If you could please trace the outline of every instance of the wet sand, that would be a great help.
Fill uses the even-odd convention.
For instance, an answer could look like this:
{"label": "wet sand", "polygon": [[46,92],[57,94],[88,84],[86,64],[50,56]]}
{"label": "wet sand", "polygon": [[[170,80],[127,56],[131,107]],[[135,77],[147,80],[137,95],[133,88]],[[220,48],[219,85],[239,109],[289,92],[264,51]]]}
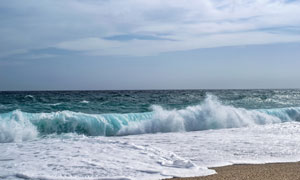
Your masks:
{"label": "wet sand", "polygon": [[217,174],[212,175],[203,177],[180,178],[174,178],[171,180],[300,180],[300,162],[295,162],[297,163],[276,163],[264,164],[252,165],[246,164],[226,166],[222,167],[212,168],[210,168],[216,170]]}

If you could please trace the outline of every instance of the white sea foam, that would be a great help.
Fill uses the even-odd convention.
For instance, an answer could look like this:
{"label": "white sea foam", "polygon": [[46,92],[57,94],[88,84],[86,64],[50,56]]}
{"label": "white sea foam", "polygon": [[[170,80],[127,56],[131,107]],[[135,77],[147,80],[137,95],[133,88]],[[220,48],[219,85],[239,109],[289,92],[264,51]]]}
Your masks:
{"label": "white sea foam", "polygon": [[107,137],[91,137],[81,136],[74,134],[51,136],[21,143],[5,143],[0,144],[0,176],[4,179],[28,178],[29,179],[70,179],[74,180],[81,179],[158,179],[181,176],[194,176],[207,175],[215,172],[206,167],[227,165],[237,163],[262,163],[275,162],[300,161],[300,123],[296,122],[287,122],[285,123],[264,125],[239,128],[186,132],[151,134],[147,134],[131,136]]}
{"label": "white sea foam", "polygon": [[28,119],[24,117],[22,112],[18,110],[17,110],[12,113],[1,114],[0,119],[0,143],[13,142],[19,142],[31,139],[36,138],[38,134],[38,132],[36,128]]}
{"label": "white sea foam", "polygon": [[57,106],[63,104],[61,103],[51,103],[53,104],[49,104],[47,105],[53,106]]}
{"label": "white sea foam", "polygon": [[87,104],[90,102],[86,100],[84,100],[79,103]]}
{"label": "white sea foam", "polygon": [[34,98],[34,96],[32,95],[26,95],[25,98],[35,99]]}
{"label": "white sea foam", "polygon": [[[122,135],[127,134],[138,134],[162,132],[169,132],[192,131],[211,129],[242,127],[267,124],[284,122],[293,120],[286,111],[289,109],[274,109],[273,111],[269,110],[249,110],[221,104],[215,96],[209,95],[201,105],[191,106],[181,110],[166,110],[159,106],[153,106],[153,115],[149,121],[130,121],[128,126],[123,126],[118,133]],[[300,115],[300,108],[295,108],[294,110],[296,114]]]}

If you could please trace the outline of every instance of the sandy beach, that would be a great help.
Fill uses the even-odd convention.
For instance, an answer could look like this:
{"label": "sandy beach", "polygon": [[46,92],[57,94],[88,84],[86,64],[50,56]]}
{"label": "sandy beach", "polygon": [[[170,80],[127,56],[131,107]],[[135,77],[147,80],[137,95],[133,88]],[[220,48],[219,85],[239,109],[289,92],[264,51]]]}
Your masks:
{"label": "sandy beach", "polygon": [[252,165],[246,164],[226,166],[222,167],[212,168],[210,168],[216,170],[217,174],[212,175],[203,177],[180,178],[174,178],[171,180],[300,180],[300,162],[295,162],[297,163],[276,163],[264,164]]}

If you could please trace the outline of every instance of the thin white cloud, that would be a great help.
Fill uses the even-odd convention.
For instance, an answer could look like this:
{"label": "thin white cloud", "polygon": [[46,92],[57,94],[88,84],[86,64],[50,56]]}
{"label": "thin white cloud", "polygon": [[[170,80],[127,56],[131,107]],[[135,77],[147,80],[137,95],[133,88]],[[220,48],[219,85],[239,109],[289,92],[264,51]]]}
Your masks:
{"label": "thin white cloud", "polygon": [[92,38],[80,39],[76,41],[64,42],[62,46],[60,43],[57,47],[69,50],[73,50],[82,51],[87,55],[97,56],[116,55],[143,56],[148,56],[155,55],[160,53],[176,51],[183,51],[202,48],[211,48],[229,46],[238,46],[242,45],[263,44],[278,43],[295,42],[300,42],[300,36],[288,35],[280,35],[263,32],[246,32],[244,33],[218,34],[206,36],[196,37],[192,38],[190,37],[182,38],[186,40],[178,41],[171,41],[163,40],[159,41],[155,40],[136,40],[120,42],[116,42],[116,44],[106,42],[99,38]]}
{"label": "thin white cloud", "polygon": [[111,41],[102,39],[100,38],[94,37],[92,38],[87,38],[79,39],[72,41],[68,41],[62,42],[56,45],[57,48],[65,49],[69,50],[80,51],[91,51],[107,49],[113,48],[117,48],[121,46],[123,44],[117,41]]}

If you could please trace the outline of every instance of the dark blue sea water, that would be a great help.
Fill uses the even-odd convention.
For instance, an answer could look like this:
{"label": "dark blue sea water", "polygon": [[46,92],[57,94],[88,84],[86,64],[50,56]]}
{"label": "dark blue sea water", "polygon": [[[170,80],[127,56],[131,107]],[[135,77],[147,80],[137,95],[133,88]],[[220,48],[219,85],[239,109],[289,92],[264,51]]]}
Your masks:
{"label": "dark blue sea water", "polygon": [[290,90],[158,90],[136,91],[50,91],[37,91],[15,92],[0,92],[0,113],[11,112],[9,111],[19,110],[23,112],[35,113],[65,111],[65,110],[92,114],[115,113],[135,113],[152,111],[151,108],[152,105],[158,105],[168,109],[181,109],[189,106],[198,105],[202,103],[208,95],[215,95],[223,104],[250,109],[267,109],[272,108],[295,107],[300,106],[300,90],[296,89],[292,89]]}

